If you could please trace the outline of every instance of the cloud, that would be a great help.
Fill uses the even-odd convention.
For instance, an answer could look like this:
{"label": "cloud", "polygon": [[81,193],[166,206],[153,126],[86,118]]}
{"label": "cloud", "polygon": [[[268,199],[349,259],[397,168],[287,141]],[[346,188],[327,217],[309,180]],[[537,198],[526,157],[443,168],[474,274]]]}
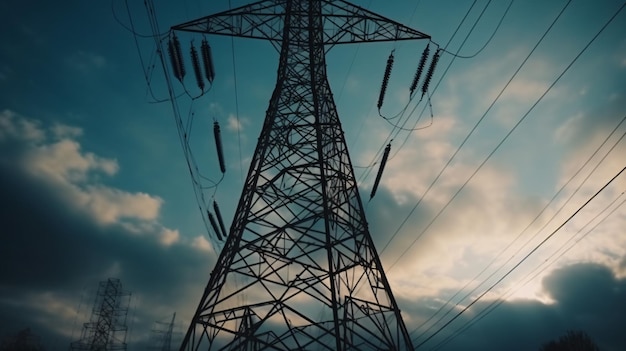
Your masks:
{"label": "cloud", "polygon": [[[438,330],[444,323],[456,314],[458,310],[444,318],[440,323],[429,329],[430,325],[439,319],[440,313],[418,330],[415,325],[426,320],[434,313],[441,302],[424,299],[402,304],[409,307],[416,320],[410,327],[418,344],[425,341],[424,348],[433,347],[443,342],[457,331],[463,330],[440,349],[443,350],[529,350],[538,349],[540,345],[561,335],[568,329],[584,330],[595,340],[602,350],[621,350],[626,346],[626,342],[622,336],[621,326],[626,322],[626,305],[622,304],[626,297],[626,280],[617,278],[608,267],[592,263],[580,263],[560,268],[548,275],[543,281],[544,292],[552,297],[553,303],[547,304],[534,300],[516,300],[512,301],[492,300],[480,301],[428,341],[425,340]],[[498,306],[487,314],[483,315],[480,311],[486,311],[491,306]]]}
{"label": "cloud", "polygon": [[79,137],[83,135],[83,130],[80,128],[59,123],[55,123],[51,128],[52,133],[56,139],[75,138]]}
{"label": "cloud", "polygon": [[44,132],[41,130],[38,122],[21,118],[15,113],[9,110],[3,110],[0,114],[0,142],[17,139],[34,142],[38,142],[43,140],[45,136]]}
{"label": "cloud", "polygon": [[208,278],[208,272],[215,257],[207,242],[199,248],[176,229],[167,228],[158,222],[163,200],[151,194],[127,191],[104,184],[101,178],[114,176],[121,169],[116,161],[83,151],[79,142],[73,138],[80,135],[76,127],[47,128],[39,121],[25,118],[11,111],[4,111],[0,116],[3,135],[0,141],[0,215],[4,240],[0,248],[0,335],[31,327],[34,333],[42,337],[42,342],[53,349],[67,348],[72,335],[77,340],[82,323],[88,320],[89,314],[78,315],[77,308],[90,312],[92,297],[98,282],[110,277],[119,278],[127,289],[133,293],[132,310],[140,300],[146,310],[133,312],[140,318],[133,327],[134,333],[147,337],[154,321],[177,310],[181,319],[188,321]]}
{"label": "cloud", "polygon": [[234,132],[239,131],[243,131],[245,125],[249,124],[249,121],[245,118],[241,118],[243,117],[237,118],[234,114],[230,114],[228,115],[227,124],[227,129]]}

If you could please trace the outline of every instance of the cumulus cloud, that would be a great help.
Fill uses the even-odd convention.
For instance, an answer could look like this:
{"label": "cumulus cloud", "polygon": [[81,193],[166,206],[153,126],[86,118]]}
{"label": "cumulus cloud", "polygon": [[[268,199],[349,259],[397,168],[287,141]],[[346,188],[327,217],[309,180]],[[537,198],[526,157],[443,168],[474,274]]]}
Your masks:
{"label": "cumulus cloud", "polygon": [[8,141],[8,139],[20,139],[28,141],[37,142],[42,141],[45,136],[44,132],[41,129],[37,121],[29,120],[22,118],[12,111],[8,110],[3,110],[0,114],[0,141]]}
{"label": "cumulus cloud", "polygon": [[568,329],[584,330],[596,341],[602,350],[616,351],[623,349],[626,344],[622,336],[621,327],[626,321],[626,313],[623,302],[626,297],[626,281],[616,277],[608,267],[592,263],[581,263],[556,269],[543,280],[543,291],[552,298],[553,303],[543,303],[536,300],[520,299],[511,301],[497,300],[481,300],[443,329],[443,325],[459,312],[464,305],[442,318],[447,308],[435,314],[443,302],[425,298],[417,301],[403,303],[411,312],[414,318],[408,327],[417,344],[424,343],[423,347],[430,348],[441,345],[441,350],[529,350],[538,349],[540,345],[561,335]]}
{"label": "cumulus cloud", "polygon": [[[3,241],[0,250],[0,334],[13,333],[26,327],[42,337],[44,344],[54,349],[66,348],[72,335],[77,339],[81,323],[88,321],[88,315],[78,316],[78,306],[87,311],[98,282],[112,276],[121,279],[126,289],[133,292],[134,304],[142,300],[146,306],[178,306],[180,318],[188,321],[206,281],[194,276],[198,273],[207,276],[213,255],[203,246],[186,239],[178,230],[165,227],[158,222],[163,200],[151,194],[127,191],[104,184],[103,178],[116,175],[120,169],[117,161],[84,151],[77,140],[79,128],[66,126],[48,128],[41,122],[23,117],[11,111],[4,111],[0,116],[1,129],[0,146],[0,216],[3,228]],[[133,327],[141,337],[148,337],[153,321],[174,312],[170,308],[150,309],[136,314],[142,317]]]}

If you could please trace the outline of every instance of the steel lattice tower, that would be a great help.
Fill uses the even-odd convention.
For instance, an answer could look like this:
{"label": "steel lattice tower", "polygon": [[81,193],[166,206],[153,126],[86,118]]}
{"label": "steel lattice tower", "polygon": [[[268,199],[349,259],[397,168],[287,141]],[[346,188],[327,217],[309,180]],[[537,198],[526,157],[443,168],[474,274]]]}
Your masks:
{"label": "steel lattice tower", "polygon": [[281,51],[276,84],[230,231],[180,350],[217,349],[240,350],[412,350],[412,344],[369,232],[342,129],[326,74],[325,52],[335,44],[416,39],[425,39],[429,36],[347,2],[326,0],[268,0],[255,3],[174,26],[173,30],[270,40]]}
{"label": "steel lattice tower", "polygon": [[130,301],[130,293],[122,290],[122,285],[120,280],[110,278],[106,281],[100,282],[90,321],[84,324],[81,339],[71,343],[70,350],[88,350],[92,351],[119,350],[126,350],[126,334],[127,330],[126,321],[128,309]]}

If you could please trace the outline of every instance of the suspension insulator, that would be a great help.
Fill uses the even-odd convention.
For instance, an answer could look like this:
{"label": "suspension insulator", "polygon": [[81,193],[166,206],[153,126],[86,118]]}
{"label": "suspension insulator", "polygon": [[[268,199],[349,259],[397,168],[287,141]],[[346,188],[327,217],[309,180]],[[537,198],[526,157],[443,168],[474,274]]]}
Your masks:
{"label": "suspension insulator", "polygon": [[213,206],[218,222],[222,232],[223,236],[226,237],[228,236],[228,232],[226,230],[221,213],[221,212],[218,205],[216,201],[214,201],[213,204]]}
{"label": "suspension insulator", "polygon": [[391,144],[389,143],[386,147],[384,151],[384,152],[378,172],[370,195],[370,199],[373,198],[377,190],[377,188],[381,179],[383,171],[387,161],[390,151]]}
{"label": "suspension insulator", "polygon": [[422,86],[422,97],[425,95],[428,90],[429,85],[433,74],[437,64],[440,57],[441,50],[437,50],[437,51],[434,56]]}
{"label": "suspension insulator", "polygon": [[221,172],[225,174],[225,165],[222,146],[220,129],[219,124],[216,120],[214,123],[214,135],[219,163]]}
{"label": "suspension insulator", "polygon": [[211,83],[213,82],[215,75],[214,65],[213,62],[211,48],[206,39],[203,39],[201,46],[201,49],[204,67],[207,80]]}
{"label": "suspension insulator", "polygon": [[208,217],[212,227],[218,238],[221,242],[223,240],[216,222],[214,217],[212,213],[211,212],[207,210]]}
{"label": "suspension insulator", "polygon": [[205,85],[202,75],[202,74],[199,61],[198,53],[196,49],[193,45],[193,42],[191,45],[190,53],[194,72],[198,87],[203,91],[204,91]]}
{"label": "suspension insulator", "polygon": [[412,96],[416,88],[423,71],[426,62],[428,58],[430,49],[428,44],[424,51],[423,52],[416,72],[414,78],[410,87],[410,92],[411,96]]}
{"label": "suspension insulator", "polygon": [[174,75],[181,83],[185,75],[184,61],[183,61],[180,43],[178,39],[174,33],[168,43],[168,51],[173,69]]}
{"label": "suspension insulator", "polygon": [[393,51],[392,51],[389,56],[386,67],[382,83],[378,101],[377,106],[379,110],[380,110],[383,104],[385,94],[388,84],[390,76],[394,61]]}

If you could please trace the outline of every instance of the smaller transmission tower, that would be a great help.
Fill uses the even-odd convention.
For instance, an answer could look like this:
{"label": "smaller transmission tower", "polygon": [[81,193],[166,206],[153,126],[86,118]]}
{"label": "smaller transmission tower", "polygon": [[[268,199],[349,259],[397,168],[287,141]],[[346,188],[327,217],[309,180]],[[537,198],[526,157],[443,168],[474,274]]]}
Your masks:
{"label": "smaller transmission tower", "polygon": [[83,329],[80,340],[70,343],[70,350],[89,350],[93,351],[98,350],[126,350],[126,337],[127,327],[126,322],[128,309],[130,301],[130,293],[122,291],[122,285],[119,279],[114,279],[110,278],[106,281],[100,282],[91,317],[89,322],[85,323]]}
{"label": "smaller transmission tower", "polygon": [[151,350],[166,351],[170,351],[171,349],[174,325],[176,314],[175,312],[170,320],[172,321],[167,322],[157,321],[154,326],[152,330],[152,344]]}

